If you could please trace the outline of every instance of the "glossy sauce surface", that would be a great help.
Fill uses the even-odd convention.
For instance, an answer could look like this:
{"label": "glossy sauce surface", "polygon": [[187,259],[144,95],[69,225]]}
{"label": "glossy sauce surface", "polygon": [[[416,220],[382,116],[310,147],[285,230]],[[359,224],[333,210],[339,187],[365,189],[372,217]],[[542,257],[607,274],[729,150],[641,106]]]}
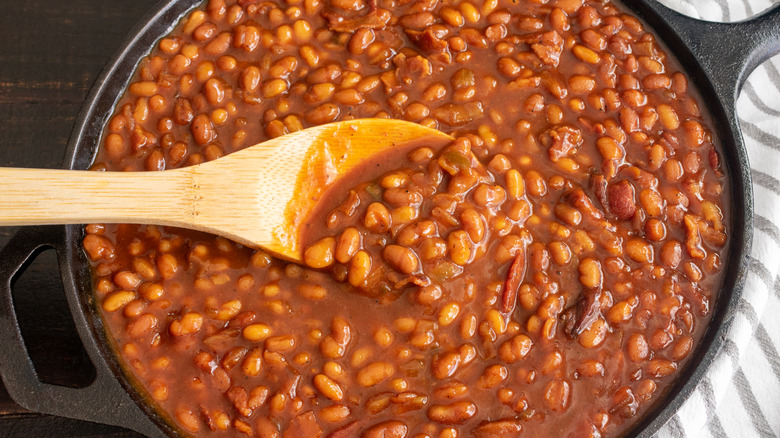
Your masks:
{"label": "glossy sauce surface", "polygon": [[306,262],[317,269],[288,264],[225,240],[195,232],[146,226],[88,226],[84,246],[94,266],[96,295],[110,334],[130,374],[182,432],[205,436],[243,433],[256,436],[612,436],[629,427],[673,380],[705,328],[721,279],[728,220],[724,215],[728,188],[710,130],[684,75],[639,21],[614,4],[574,0],[499,2],[366,2],[355,0],[227,3],[213,0],[191,14],[145,59],[107,126],[94,170],[152,171],[195,164],[304,127],[348,118],[393,117],[423,123],[459,137],[442,151],[421,147],[340,181],[311,223]]}

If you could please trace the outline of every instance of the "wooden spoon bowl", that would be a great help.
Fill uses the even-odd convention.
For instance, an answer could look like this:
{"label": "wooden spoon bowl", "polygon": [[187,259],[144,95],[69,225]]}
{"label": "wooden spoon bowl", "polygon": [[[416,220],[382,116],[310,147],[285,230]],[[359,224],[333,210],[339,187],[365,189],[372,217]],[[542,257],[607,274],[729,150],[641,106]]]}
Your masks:
{"label": "wooden spoon bowl", "polygon": [[336,179],[372,156],[394,147],[415,141],[429,141],[433,145],[442,145],[453,139],[442,132],[413,123],[387,119],[360,119],[317,126],[263,142],[210,162],[184,168],[159,172],[96,172],[64,170],[0,168],[0,226],[96,223],[123,223],[152,224],[194,229],[219,235],[251,247],[260,247],[288,261],[301,262],[300,227],[323,193]]}

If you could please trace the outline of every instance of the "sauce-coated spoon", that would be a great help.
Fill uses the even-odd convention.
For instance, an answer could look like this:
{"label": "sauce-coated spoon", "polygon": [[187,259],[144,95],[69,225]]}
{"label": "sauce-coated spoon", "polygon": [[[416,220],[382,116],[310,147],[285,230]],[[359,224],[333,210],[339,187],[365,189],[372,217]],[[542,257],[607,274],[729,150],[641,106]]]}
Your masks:
{"label": "sauce-coated spoon", "polygon": [[0,226],[96,223],[127,223],[163,225],[194,229],[219,235],[249,246],[262,248],[290,261],[301,262],[299,227],[326,188],[338,177],[373,155],[396,145],[427,139],[438,145],[452,139],[442,132],[413,123],[386,119],[359,119],[313,127],[260,143],[210,162],[184,168],[159,172],[102,172],[38,169],[0,168]]}

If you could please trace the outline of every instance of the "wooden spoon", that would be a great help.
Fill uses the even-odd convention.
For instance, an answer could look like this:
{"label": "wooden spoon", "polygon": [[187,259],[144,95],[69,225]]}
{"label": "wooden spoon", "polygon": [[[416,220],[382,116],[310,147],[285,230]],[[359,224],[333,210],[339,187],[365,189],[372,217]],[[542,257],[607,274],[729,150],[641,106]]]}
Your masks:
{"label": "wooden spoon", "polygon": [[413,123],[386,119],[360,119],[317,126],[263,142],[210,162],[184,168],[159,172],[104,172],[37,169],[0,168],[0,226],[97,223],[122,223],[153,224],[194,229],[216,234],[249,246],[262,248],[290,261],[302,261],[298,229],[324,191],[336,178],[377,153],[392,147],[417,140],[443,145],[452,138],[442,132]]}

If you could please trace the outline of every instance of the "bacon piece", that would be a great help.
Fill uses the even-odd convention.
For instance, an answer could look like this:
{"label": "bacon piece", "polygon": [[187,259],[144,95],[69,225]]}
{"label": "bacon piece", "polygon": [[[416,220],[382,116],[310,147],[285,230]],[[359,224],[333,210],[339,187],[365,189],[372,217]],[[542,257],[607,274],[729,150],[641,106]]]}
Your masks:
{"label": "bacon piece", "polygon": [[332,432],[327,438],[351,438],[357,436],[361,428],[361,425],[359,421],[354,421]]}
{"label": "bacon piece", "polygon": [[536,55],[546,64],[554,67],[558,65],[563,47],[563,38],[555,31],[550,31],[540,35],[540,42],[536,44],[531,44],[531,48]]}
{"label": "bacon piece", "polygon": [[603,175],[598,174],[594,174],[591,178],[591,185],[593,189],[594,194],[601,205],[603,210],[606,211],[608,208],[609,203],[608,199],[607,190],[608,184],[606,180]]}
{"label": "bacon piece", "polygon": [[570,339],[576,339],[579,335],[590,327],[593,322],[597,319],[601,309],[601,304],[599,298],[602,292],[597,288],[586,289],[579,300],[573,305],[564,311],[560,317],[563,324],[563,329]]}
{"label": "bacon piece", "polygon": [[544,144],[549,146],[548,153],[551,161],[556,162],[561,158],[575,153],[583,141],[582,133],[580,129],[567,126],[558,126],[547,131],[542,135],[541,139]]}
{"label": "bacon piece", "polygon": [[500,305],[500,311],[506,314],[511,313],[515,307],[519,288],[524,279],[526,268],[526,257],[524,248],[520,248],[517,253],[509,269],[503,290]]}
{"label": "bacon piece", "polygon": [[322,427],[318,423],[316,417],[312,411],[308,411],[291,419],[288,429],[283,433],[283,438],[306,437],[319,438],[323,433]]}
{"label": "bacon piece", "polygon": [[604,218],[603,213],[594,205],[592,200],[586,195],[582,189],[576,189],[568,194],[567,197],[571,205],[579,210],[584,214],[596,220],[600,220]]}
{"label": "bacon piece", "polygon": [[720,156],[713,146],[708,153],[708,159],[710,166],[714,171],[717,176],[722,176],[723,174],[722,169],[721,171]]}
{"label": "bacon piece", "polygon": [[443,35],[440,35],[431,28],[429,28],[422,31],[410,30],[405,30],[405,32],[411,41],[421,49],[425,53],[431,54],[433,53],[444,52],[448,47],[448,43],[443,39]]}
{"label": "bacon piece", "polygon": [[386,27],[391,17],[390,11],[376,7],[376,0],[368,0],[369,11],[365,15],[354,17],[347,17],[339,13],[332,11],[325,11],[321,15],[328,20],[328,28],[338,32],[353,33],[362,28],[377,29],[382,29]]}

